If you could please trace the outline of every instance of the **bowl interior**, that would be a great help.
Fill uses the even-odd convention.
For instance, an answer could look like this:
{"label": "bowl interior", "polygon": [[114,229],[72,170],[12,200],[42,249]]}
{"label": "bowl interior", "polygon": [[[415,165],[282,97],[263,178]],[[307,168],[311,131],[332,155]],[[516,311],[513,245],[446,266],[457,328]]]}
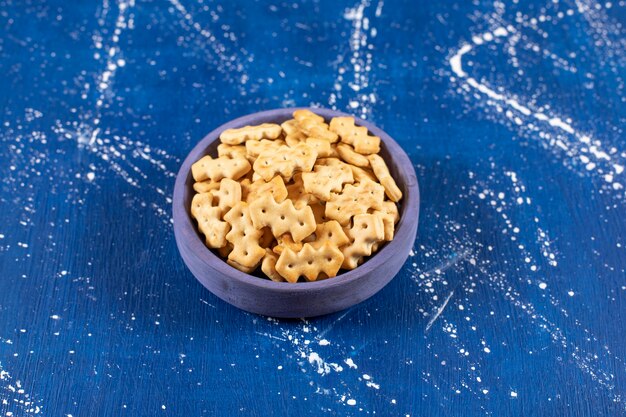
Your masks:
{"label": "bowl interior", "polygon": [[[196,233],[194,233],[208,257],[215,257],[214,261],[221,262],[232,270],[234,274],[242,273],[229,265],[214,251],[204,245],[204,241],[190,212],[191,201],[196,192],[193,188],[194,180],[191,174],[190,166],[205,155],[217,156],[217,147],[220,143],[219,134],[226,129],[264,123],[281,123],[291,118],[294,109],[283,109],[253,114],[236,119],[220,127],[207,135],[192,151],[184,162],[179,175],[184,175],[182,198],[186,215]],[[365,121],[355,117],[355,124],[368,127],[371,134],[381,137],[381,146],[380,155],[386,162],[392,176],[403,193],[403,197],[398,204],[400,219],[396,227],[396,235],[408,222],[408,216],[418,216],[417,196],[412,195],[417,192],[417,183],[413,168],[408,157],[396,142],[391,139],[386,133]],[[355,275],[365,265],[373,259],[390,249],[392,241],[384,244],[362,264],[354,270],[348,271],[341,270],[339,274],[334,279],[312,282],[298,282],[297,286],[316,284],[338,280],[348,275]],[[349,115],[325,109],[310,108],[310,110],[324,117],[327,123],[332,117]],[[261,277],[270,285],[287,285],[293,288],[293,284],[275,282],[266,278],[257,271],[255,274],[243,274],[248,276],[253,275]],[[416,204],[409,204],[410,200]],[[406,168],[408,162],[410,169]]]}

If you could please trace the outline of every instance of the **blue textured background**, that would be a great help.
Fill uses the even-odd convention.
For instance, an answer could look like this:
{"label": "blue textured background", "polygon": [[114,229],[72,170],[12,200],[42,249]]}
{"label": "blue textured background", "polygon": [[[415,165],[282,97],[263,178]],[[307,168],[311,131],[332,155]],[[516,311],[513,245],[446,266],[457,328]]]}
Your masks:
{"label": "blue textured background", "polygon": [[[626,9],[624,2],[558,1],[487,2],[477,1],[309,1],[300,3],[191,0],[74,2],[0,1],[0,109],[0,415],[102,416],[211,415],[316,415],[626,416],[626,320],[625,127]],[[423,195],[421,222],[414,252],[397,278],[374,298],[343,313],[308,321],[278,321],[243,313],[212,296],[189,274],[177,252],[170,223],[170,196],[179,162],[204,134],[231,118],[260,110],[292,105],[316,105],[341,109],[368,118],[393,135],[415,163]]]}

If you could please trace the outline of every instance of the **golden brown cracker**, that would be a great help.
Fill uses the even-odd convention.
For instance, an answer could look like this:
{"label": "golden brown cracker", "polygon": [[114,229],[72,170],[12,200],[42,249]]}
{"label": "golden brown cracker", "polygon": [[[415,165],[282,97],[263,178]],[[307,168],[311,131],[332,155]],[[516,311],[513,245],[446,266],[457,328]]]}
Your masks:
{"label": "golden brown cracker", "polygon": [[302,249],[303,243],[294,241],[289,234],[285,234],[276,239],[277,243],[272,249],[276,254],[280,254],[286,247],[296,252]]}
{"label": "golden brown cracker", "polygon": [[354,118],[350,117],[337,117],[332,119],[329,126],[330,130],[336,133],[341,137],[341,141],[353,146],[355,152],[367,155],[377,153],[380,151],[380,138],[376,136],[370,135],[366,127],[360,126],[356,126]]}
{"label": "golden brown cracker", "polygon": [[227,242],[225,246],[217,249],[218,254],[223,258],[227,258],[233,248],[233,246],[232,244]]}
{"label": "golden brown cracker", "polygon": [[307,109],[300,109],[294,111],[293,114],[294,119],[298,122],[300,122],[304,120],[311,120],[320,123],[324,123],[324,118]]}
{"label": "golden brown cracker", "polygon": [[295,132],[297,133],[290,134],[285,136],[285,141],[288,146],[293,147],[300,143],[306,141],[307,137],[304,133],[300,132]]}
{"label": "golden brown cracker", "polygon": [[402,197],[402,192],[397,185],[395,181],[390,174],[389,170],[383,158],[378,155],[369,155],[368,159],[374,173],[385,190],[386,195],[394,202],[398,202]]}
{"label": "golden brown cracker", "polygon": [[270,228],[268,227],[264,227],[261,231],[262,233],[260,238],[259,239],[259,246],[260,246],[265,249],[268,248],[272,247],[276,244],[276,240],[273,235]]}
{"label": "golden brown cracker", "polygon": [[281,127],[285,135],[289,135],[301,132],[297,120],[293,119],[289,119],[282,123],[281,122]]}
{"label": "golden brown cracker", "polygon": [[361,168],[356,166],[351,166],[352,171],[355,182],[361,182],[365,180],[366,179],[374,182],[378,182],[376,177],[370,170]]}
{"label": "golden brown cracker", "polygon": [[343,161],[358,167],[369,167],[369,160],[365,156],[361,154],[356,152],[350,145],[343,143],[338,143],[336,147],[337,152]]}
{"label": "golden brown cracker", "polygon": [[273,235],[277,238],[286,233],[290,233],[294,241],[299,242],[314,232],[316,227],[313,213],[310,207],[306,206],[299,210],[295,208],[291,200],[286,200],[280,203],[276,202],[270,194],[264,194],[250,204],[250,213],[253,224],[258,229],[267,226],[271,228]]}
{"label": "golden brown cracker", "polygon": [[381,210],[384,199],[384,188],[379,184],[369,180],[365,180],[355,185],[346,184],[341,193],[332,193],[330,199],[326,204],[325,216],[329,219],[337,220],[343,226],[348,225],[352,217],[359,214],[365,214],[369,209],[377,210]]}
{"label": "golden brown cracker", "polygon": [[327,242],[318,248],[315,248],[307,242],[299,252],[295,252],[287,247],[280,255],[276,264],[276,269],[288,282],[293,283],[297,282],[299,277],[303,276],[309,281],[316,281],[322,272],[331,277],[335,276],[340,268],[344,258],[342,252],[331,244]]}
{"label": "golden brown cracker", "polygon": [[314,137],[326,140],[332,143],[338,142],[338,135],[335,133],[329,130],[329,126],[324,122],[324,118],[308,110],[296,110],[293,115],[296,120],[301,131],[305,133],[309,137]]}
{"label": "golden brown cracker", "polygon": [[220,184],[219,182],[214,182],[210,180],[204,180],[206,181],[201,181],[193,183],[193,189],[198,193],[206,193],[219,188]]}
{"label": "golden brown cracker", "polygon": [[268,123],[254,126],[247,126],[235,129],[228,129],[222,132],[220,136],[220,139],[223,143],[231,145],[238,145],[243,143],[248,140],[275,139],[281,135],[282,129],[280,125]]}
{"label": "golden brown cracker", "polygon": [[397,206],[394,202],[390,201],[384,201],[381,210],[374,210],[373,213],[380,215],[383,221],[384,229],[384,241],[390,241],[394,238],[395,226],[399,219],[399,214]]}
{"label": "golden brown cracker", "polygon": [[318,158],[323,158],[332,156],[334,153],[332,148],[331,143],[324,139],[313,137],[305,138],[304,142],[316,151]]}
{"label": "golden brown cracker", "polygon": [[285,180],[289,180],[297,171],[306,172],[311,171],[317,157],[316,151],[312,148],[304,143],[300,143],[294,147],[282,146],[275,150],[267,151],[260,154],[254,163],[254,170],[267,182],[277,175],[281,175]]}
{"label": "golden brown cracker", "polygon": [[311,243],[314,247],[318,247],[328,242],[338,248],[350,243],[350,240],[338,222],[334,220],[332,220],[317,225],[315,233],[316,239]]}
{"label": "golden brown cracker", "polygon": [[305,206],[315,204],[319,202],[319,199],[311,194],[306,192],[304,188],[302,177],[302,173],[296,173],[293,177],[290,184],[286,185],[286,188],[288,192],[288,196],[287,198],[291,200],[296,208],[299,209]]}
{"label": "golden brown cracker", "polygon": [[229,258],[226,262],[231,266],[247,274],[249,274],[253,272],[258,266],[259,265],[254,265],[249,267],[247,266],[242,265],[235,261]]}
{"label": "golden brown cracker", "polygon": [[302,173],[302,178],[304,190],[321,200],[326,201],[330,199],[331,192],[338,192],[342,190],[343,184],[354,182],[351,167],[338,160],[329,158],[327,161],[337,161],[332,163],[321,163],[319,159],[312,172]]}
{"label": "golden brown cracker", "polygon": [[262,261],[261,265],[261,269],[264,274],[273,281],[278,282],[283,282],[286,280],[276,271],[276,264],[279,257],[269,249],[266,249],[266,253]]}
{"label": "golden brown cracker", "polygon": [[[309,205],[311,208],[315,218],[316,224],[318,224],[326,222],[327,220],[325,216],[325,202],[321,202],[317,201],[319,202],[310,203]],[[296,208],[298,208],[297,205]]]}
{"label": "golden brown cracker", "polygon": [[245,145],[246,155],[249,160],[255,160],[261,153],[266,152],[273,152],[278,151],[280,146],[286,145],[285,141],[279,139],[275,140],[261,139],[263,140],[250,140],[246,141]]}
{"label": "golden brown cracker", "polygon": [[245,146],[241,145],[229,145],[224,143],[220,143],[217,148],[218,153],[218,157],[227,157],[232,159],[239,158],[246,158],[246,150]]}
{"label": "golden brown cracker", "polygon": [[197,162],[192,165],[192,175],[196,181],[204,181],[208,179],[214,182],[217,182],[224,178],[238,179],[250,171],[251,167],[250,163],[244,158],[240,158],[240,157],[232,159],[227,157],[221,157],[214,159],[209,156],[205,156]]}
{"label": "golden brown cracker", "polygon": [[255,200],[265,193],[271,194],[277,202],[282,202],[288,196],[288,192],[284,182],[281,176],[276,176],[268,182],[260,179],[251,183],[248,188],[248,193],[246,199],[249,203]]}
{"label": "golden brown cracker", "polygon": [[225,177],[219,183],[219,188],[211,190],[209,193],[213,196],[213,205],[219,207],[221,215],[222,216],[238,202],[242,200],[242,192],[240,183]]}
{"label": "golden brown cracker", "polygon": [[231,228],[230,232],[226,236],[226,240],[233,245],[233,249],[228,256],[228,259],[246,268],[256,268],[265,254],[265,250],[259,245],[259,241],[262,235],[260,228],[255,228],[252,222],[248,203],[240,201],[224,216],[224,220],[230,224]]}
{"label": "golden brown cracker", "polygon": [[226,245],[226,237],[231,225],[221,220],[221,210],[217,207],[213,207],[213,196],[208,193],[201,193],[195,195],[192,200],[191,207],[191,216],[196,219],[198,223],[198,228],[201,233],[205,235],[205,241],[207,246],[211,248],[219,248]]}
{"label": "golden brown cracker", "polygon": [[384,227],[382,218],[377,214],[360,214],[354,216],[353,226],[347,231],[347,235],[351,242],[350,244],[340,249],[345,257],[341,268],[348,269],[353,269],[357,267],[362,257],[372,255],[372,246],[384,239]]}

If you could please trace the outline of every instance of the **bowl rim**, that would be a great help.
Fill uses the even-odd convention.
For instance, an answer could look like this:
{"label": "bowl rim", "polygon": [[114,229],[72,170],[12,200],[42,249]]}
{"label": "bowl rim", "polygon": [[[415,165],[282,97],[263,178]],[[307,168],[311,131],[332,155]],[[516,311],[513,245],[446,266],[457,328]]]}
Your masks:
{"label": "bowl rim", "polygon": [[[176,176],[172,202],[174,225],[174,231],[180,230],[180,236],[198,236],[192,241],[186,241],[186,249],[194,253],[198,259],[220,273],[250,286],[282,293],[306,293],[312,290],[318,290],[351,284],[364,274],[380,268],[390,259],[395,249],[394,242],[401,242],[405,236],[411,233],[411,217],[415,217],[414,222],[418,222],[420,196],[417,178],[412,162],[406,153],[392,137],[370,122],[343,112],[324,108],[308,107],[295,107],[293,108],[280,108],[253,113],[239,117],[219,126],[203,137],[186,156]],[[381,138],[388,152],[400,168],[405,171],[406,181],[406,191],[402,203],[406,208],[396,227],[396,233],[393,240],[388,242],[379,252],[369,258],[366,263],[332,278],[319,281],[290,283],[273,281],[242,272],[231,266],[207,247],[198,234],[191,218],[184,205],[185,183],[191,170],[191,165],[206,154],[206,149],[219,138],[220,133],[227,129],[241,127],[247,124],[270,123],[270,118],[290,117],[294,110],[310,110],[327,119],[334,117],[354,117],[356,125],[367,127],[372,134]],[[413,207],[417,210],[412,216],[409,210]],[[366,269],[361,267],[367,265]]]}

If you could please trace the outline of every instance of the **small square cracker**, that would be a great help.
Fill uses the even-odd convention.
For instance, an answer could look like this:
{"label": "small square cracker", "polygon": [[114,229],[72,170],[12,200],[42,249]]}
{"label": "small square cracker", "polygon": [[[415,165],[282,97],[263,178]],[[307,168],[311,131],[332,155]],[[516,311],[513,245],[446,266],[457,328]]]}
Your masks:
{"label": "small square cracker", "polygon": [[295,252],[287,247],[280,255],[276,264],[276,269],[289,283],[295,283],[300,276],[304,276],[308,281],[313,281],[317,280],[321,273],[325,273],[329,277],[334,277],[339,270],[343,261],[344,257],[341,251],[327,241],[317,249],[307,242],[299,252]]}

